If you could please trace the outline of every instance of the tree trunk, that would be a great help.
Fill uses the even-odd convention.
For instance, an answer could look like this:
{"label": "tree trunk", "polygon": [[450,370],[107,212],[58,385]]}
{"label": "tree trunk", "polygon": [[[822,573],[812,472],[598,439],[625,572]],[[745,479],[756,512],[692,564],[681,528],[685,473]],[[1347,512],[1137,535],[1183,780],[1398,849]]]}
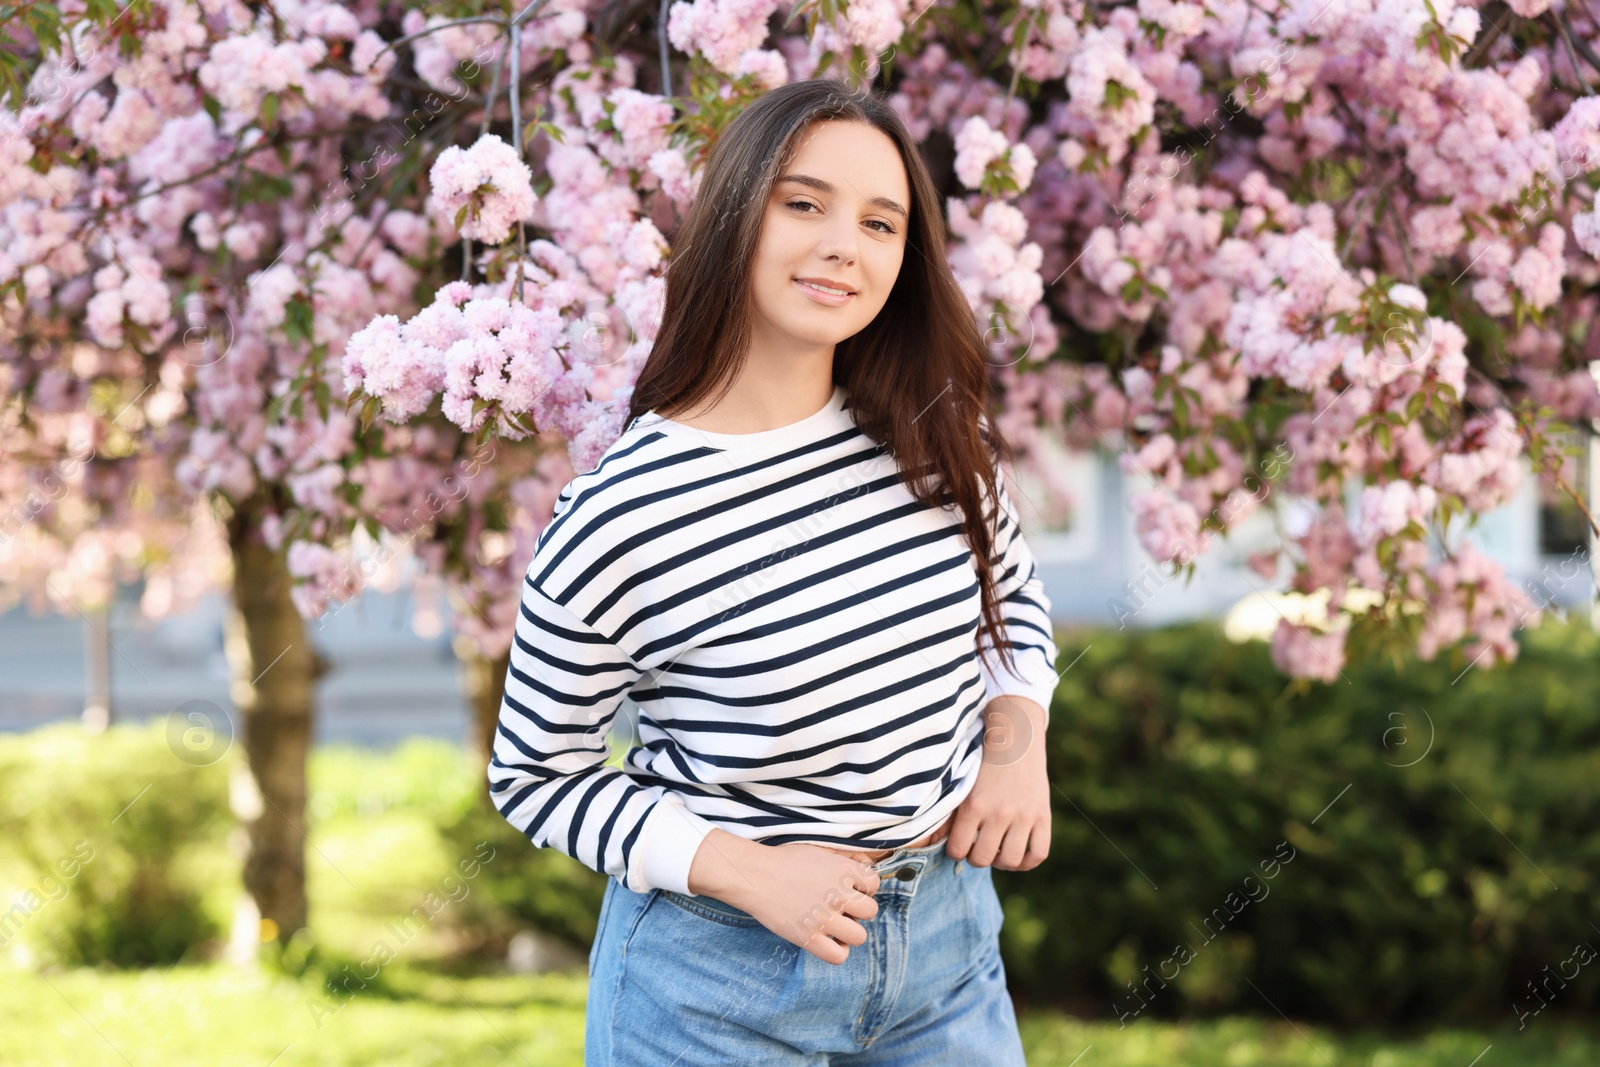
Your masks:
{"label": "tree trunk", "polygon": [[84,726],[89,733],[103,733],[113,722],[110,668],[111,641],[109,637],[113,615],[111,605],[101,605],[84,614],[86,701],[80,717]]}
{"label": "tree trunk", "polygon": [[503,699],[504,683],[509,669],[510,649],[492,660],[485,657],[473,642],[458,636],[452,643],[458,662],[462,689],[467,695],[472,719],[470,732],[476,758],[484,770],[481,784],[483,795],[487,798],[487,766],[492,755],[494,738]]}
{"label": "tree trunk", "polygon": [[273,939],[283,944],[308,922],[305,877],[306,830],[306,765],[310,745],[315,681],[324,665],[310,644],[307,628],[290,597],[291,579],[282,554],[261,544],[256,500],[244,503],[228,523],[234,570],[232,601],[225,623],[226,653],[231,677],[230,692],[246,757],[234,763],[229,802],[246,833],[243,882],[247,897],[236,914],[235,949],[252,959],[254,946]]}

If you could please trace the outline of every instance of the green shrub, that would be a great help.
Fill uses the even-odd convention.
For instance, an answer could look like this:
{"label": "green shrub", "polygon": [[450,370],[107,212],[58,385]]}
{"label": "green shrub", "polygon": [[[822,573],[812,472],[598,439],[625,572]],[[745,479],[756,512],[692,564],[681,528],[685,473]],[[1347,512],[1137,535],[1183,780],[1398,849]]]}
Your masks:
{"label": "green shrub", "polygon": [[1275,671],[1263,643],[1232,644],[1210,623],[1139,632],[1096,630],[1060,634],[1063,663],[1084,652],[1056,689],[1047,739],[1055,815],[1049,858],[1035,870],[994,872],[1008,917],[1001,937],[1012,988],[1027,998],[1138,1018],[1245,1010],[1340,1022],[1517,1019],[1513,1005],[1539,1007],[1527,983],[1542,980],[1551,1013],[1593,1012],[1600,1003],[1600,966],[1563,966],[1579,943],[1600,944],[1591,920],[1600,859],[1600,639],[1586,626],[1548,623],[1522,634],[1519,661],[1485,671],[1458,661],[1349,667],[1333,685],[1292,684]]}
{"label": "green shrub", "polygon": [[28,946],[39,958],[65,964],[153,965],[175,962],[221,931],[206,897],[229,867],[224,843],[228,822],[225,761],[194,767],[176,757],[168,744],[165,719],[143,725],[120,725],[94,736],[75,724],[52,726],[21,735],[0,736],[0,857],[6,890],[0,922],[0,947]]}
{"label": "green shrub", "polygon": [[472,893],[459,904],[461,918],[480,927],[490,945],[497,951],[516,930],[532,926],[586,952],[596,931],[598,915],[608,878],[553,848],[537,848],[489,804],[486,781],[478,793],[464,799],[439,829],[451,855],[472,856],[482,841],[493,849],[493,858],[483,863],[473,882]]}
{"label": "green shrub", "polygon": [[[597,928],[599,911],[609,878],[551,847],[537,848],[492,806],[487,792],[486,769],[475,756],[468,760],[475,781],[472,797],[463,797],[440,826],[441,835],[451,855],[468,856],[487,842],[494,851],[494,860],[483,864],[472,897],[463,902],[462,912],[481,927],[490,946],[498,951],[518,929],[532,926],[586,953]],[[610,753],[606,764],[620,769],[631,739],[616,730],[607,739]]]}
{"label": "green shrub", "polygon": [[434,737],[411,737],[393,748],[375,749],[340,743],[314,747],[308,766],[310,835],[318,850],[309,873],[313,930],[302,930],[279,961],[285,973],[299,974],[306,968],[358,963],[372,954],[380,942],[414,960],[421,954],[502,957],[510,935],[523,927],[498,910],[481,906],[483,877],[509,854],[477,839],[457,845],[441,833],[487,787],[481,763],[461,744]]}
{"label": "green shrub", "polygon": [[399,811],[419,813],[437,822],[454,814],[464,800],[484,787],[484,777],[461,745],[433,737],[411,737],[389,750],[378,751],[346,743],[314,746],[308,760],[308,803],[314,824],[351,816],[371,818]]}
{"label": "green shrub", "polygon": [[397,906],[403,911],[417,904],[420,892],[438,889],[444,876],[453,879],[443,891],[460,893],[441,914],[440,927],[451,930],[461,951],[501,958],[512,935],[531,926],[586,951],[595,929],[606,878],[554,849],[537,849],[488,804],[486,772],[475,750],[434,738],[414,738],[383,752],[346,745],[320,746],[313,750],[308,770],[310,810],[315,833],[346,832],[359,823],[363,833],[377,832],[377,819],[394,829],[396,816],[425,818],[438,835],[438,855],[422,856],[398,889],[391,878],[371,886],[361,879],[361,891],[348,894],[341,878],[331,886],[344,905],[375,914]]}

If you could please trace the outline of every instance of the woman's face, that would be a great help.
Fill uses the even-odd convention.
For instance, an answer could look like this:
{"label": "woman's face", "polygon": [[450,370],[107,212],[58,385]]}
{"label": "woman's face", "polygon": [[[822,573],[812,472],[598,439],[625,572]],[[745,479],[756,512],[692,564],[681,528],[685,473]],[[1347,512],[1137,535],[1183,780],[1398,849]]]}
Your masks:
{"label": "woman's face", "polygon": [[[906,247],[910,193],[905,168],[894,142],[874,126],[850,121],[818,121],[801,134],[793,158],[773,186],[755,255],[752,283],[754,348],[771,356],[798,355],[820,347],[828,348],[862,330],[876,317],[896,282]],[[814,291],[797,280],[804,278],[852,291],[842,298]]]}

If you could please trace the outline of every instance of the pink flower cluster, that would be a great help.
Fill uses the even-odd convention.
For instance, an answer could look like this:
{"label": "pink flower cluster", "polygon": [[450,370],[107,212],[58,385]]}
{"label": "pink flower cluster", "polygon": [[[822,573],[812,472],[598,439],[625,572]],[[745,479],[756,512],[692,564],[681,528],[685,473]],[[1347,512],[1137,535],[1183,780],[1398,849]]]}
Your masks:
{"label": "pink flower cluster", "polygon": [[[949,257],[969,302],[980,315],[996,305],[1002,306],[1023,321],[1042,296],[1043,285],[1038,273],[1043,251],[1036,242],[1026,242],[1026,220],[1019,210],[1007,202],[995,200],[984,205],[981,216],[973,219],[965,202],[951,197],[947,208],[951,233],[961,241],[950,249]],[[995,325],[991,311],[989,324]]]}
{"label": "pink flower cluster", "polygon": [[779,0],[680,0],[671,6],[667,24],[668,40],[681,52],[700,55],[725,76],[736,76],[740,71],[740,61],[747,53],[758,49],[767,36],[769,18],[779,6]]}
{"label": "pink flower cluster", "polygon": [[1021,190],[1027,189],[1033,177],[1036,161],[1031,149],[1026,143],[1009,144],[1004,134],[991,128],[981,115],[971,115],[961,127],[955,138],[956,157],[954,167],[957,177],[970,189],[978,189],[991,165],[1003,159],[1007,165],[1007,172]]}
{"label": "pink flower cluster", "polygon": [[481,136],[468,150],[452,145],[441,151],[430,169],[430,208],[455,217],[462,212],[462,220],[458,228],[463,237],[496,245],[506,240],[515,225],[531,218],[536,197],[532,187],[532,172],[513,147],[494,134]]}
{"label": "pink flower cluster", "polygon": [[596,370],[591,364],[570,358],[568,325],[553,305],[532,307],[497,296],[474,296],[471,285],[453,281],[438,292],[433,303],[403,325],[395,315],[381,315],[351,336],[342,361],[345,390],[381,399],[383,417],[395,423],[406,422],[427,410],[438,395],[443,416],[467,433],[489,430],[512,441],[552,429],[569,442],[575,469],[588,470],[619,433],[626,391],[603,402],[588,398]]}
{"label": "pink flower cluster", "polygon": [[[949,199],[949,260],[986,338],[1007,403],[997,422],[1024,447],[1048,433],[1071,447],[1113,449],[1140,486],[1134,502],[1141,544],[1159,559],[1191,558],[1284,489],[1312,516],[1284,545],[1298,591],[1333,593],[1327,625],[1279,628],[1273,653],[1289,672],[1325,678],[1344,661],[1341,605],[1357,584],[1431,611],[1423,652],[1471,637],[1506,654],[1514,599],[1495,569],[1463,548],[1438,561],[1413,533],[1449,503],[1477,513],[1505,502],[1521,480],[1526,442],[1509,408],[1549,404],[1557,421],[1600,417],[1589,361],[1600,357],[1600,224],[1588,178],[1600,156],[1600,109],[1554,34],[1498,33],[1469,67],[1460,56],[1490,30],[1470,3],[1144,1],[1107,10],[1048,0],[985,16],[984,34],[1005,43],[1002,70],[976,71],[924,0],[861,0],[802,34],[798,22],[774,33],[775,0],[682,0],[668,14],[669,39],[710,81],[673,74],[687,101],[644,91],[659,62],[655,38],[597,39],[592,4],[554,0],[521,27],[523,73],[563,52],[548,83],[524,87],[522,115],[552,124],[520,153],[492,134],[460,147],[482,124],[488,76],[510,45],[500,25],[317,0],[274,8],[158,0],[127,55],[87,17],[70,30],[70,50],[40,63],[20,113],[0,119],[0,275],[7,393],[141,443],[166,499],[271,500],[260,533],[291,551],[303,611],[319,611],[348,595],[352,525],[377,520],[465,598],[464,631],[498,648],[518,597],[516,566],[562,472],[531,470],[535,454],[584,470],[610,445],[659,325],[672,224],[700,189],[695,139],[667,136],[683,113],[721,114],[739,74],[769,88],[805,76],[831,51],[836,73],[876,76],[894,59],[888,98],[918,142],[948,137],[963,194]],[[1505,349],[1469,363],[1462,309],[1503,332]],[[467,437],[485,432],[524,445],[463,472]],[[416,190],[397,161],[431,143],[429,189]],[[477,243],[459,281],[449,247],[458,234]],[[385,417],[362,431],[354,404],[373,397]],[[1575,9],[1567,18],[1591,47],[1600,29]],[[462,492],[429,504],[433,484],[455,476]],[[126,488],[110,478],[82,490],[88,500]],[[409,42],[388,49],[394,16]],[[526,257],[507,239],[527,226]]]}
{"label": "pink flower cluster", "polygon": [[1462,541],[1453,558],[1440,562],[1430,573],[1434,587],[1422,614],[1423,624],[1418,640],[1418,655],[1424,659],[1433,659],[1438,652],[1469,637],[1464,653],[1472,665],[1477,666],[1484,655],[1491,652],[1496,657],[1488,662],[1515,660],[1518,650],[1513,633],[1525,625],[1537,625],[1543,615],[1524,592],[1506,579],[1502,568],[1482,554],[1470,541]]}

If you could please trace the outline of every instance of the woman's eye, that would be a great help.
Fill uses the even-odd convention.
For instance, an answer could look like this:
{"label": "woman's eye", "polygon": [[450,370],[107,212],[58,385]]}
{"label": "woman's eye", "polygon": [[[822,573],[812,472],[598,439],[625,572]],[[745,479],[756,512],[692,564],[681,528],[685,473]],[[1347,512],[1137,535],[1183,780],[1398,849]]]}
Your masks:
{"label": "woman's eye", "polygon": [[[871,223],[883,227],[879,232],[887,234],[892,234],[896,232],[894,228],[889,224],[880,220],[867,220]],[[813,209],[815,205],[808,201],[797,201],[786,202],[785,206],[796,208],[804,207]]]}

